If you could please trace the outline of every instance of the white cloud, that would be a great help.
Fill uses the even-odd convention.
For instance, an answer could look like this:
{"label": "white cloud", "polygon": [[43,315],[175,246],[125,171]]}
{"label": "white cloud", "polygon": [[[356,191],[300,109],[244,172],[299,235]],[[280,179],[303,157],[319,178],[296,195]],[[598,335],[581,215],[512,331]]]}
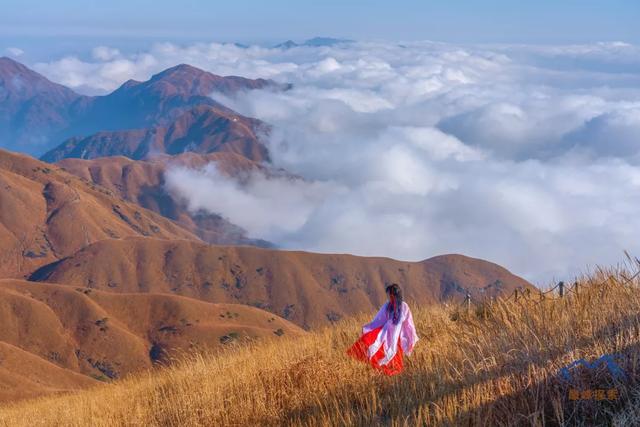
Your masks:
{"label": "white cloud", "polygon": [[102,61],[110,61],[115,59],[121,56],[121,52],[117,49],[105,46],[98,46],[92,50],[92,57],[97,60]]}
{"label": "white cloud", "polygon": [[99,62],[85,62],[74,56],[70,56],[48,63],[40,63],[35,65],[35,69],[45,75],[52,80],[87,94],[101,94],[110,92],[129,79],[144,80],[148,79],[150,70],[158,64],[154,56],[147,54],[136,55],[135,59],[125,58],[118,55],[112,57],[115,51],[107,48],[96,48],[92,54]]}
{"label": "white cloud", "polygon": [[5,49],[8,54],[14,57],[18,57],[22,56],[25,52],[21,49],[16,47],[9,47]]}
{"label": "white cloud", "polygon": [[286,248],[387,256],[415,260],[454,251],[495,261],[530,279],[543,281],[578,273],[590,265],[618,262],[624,249],[640,254],[640,171],[638,154],[640,125],[640,48],[620,42],[570,46],[456,46],[425,41],[405,44],[363,42],[340,46],[283,50],[215,44],[184,46],[163,43],[140,55],[97,54],[95,63],[67,57],[37,68],[56,81],[93,91],[111,90],[128,78],[142,80],[163,69],[184,61],[218,74],[269,78],[294,84],[294,89],[283,93],[264,91],[244,93],[232,99],[213,93],[215,98],[246,115],[257,117],[274,125],[267,142],[275,165],[303,177],[305,181],[254,176],[243,185],[210,169],[202,171],[172,170],[167,181],[171,190],[187,199],[191,207],[220,213],[247,229],[253,237],[269,239]]}
{"label": "white cloud", "polygon": [[[278,240],[302,227],[310,214],[328,193],[337,190],[330,185],[322,183],[311,183],[289,177],[268,177],[258,173],[251,174],[241,184],[219,172],[214,164],[209,164],[203,169],[196,171],[182,167],[170,169],[166,175],[167,188],[177,194],[186,202],[189,209],[193,211],[203,210],[217,213],[227,217],[232,217],[237,224],[254,234],[263,236],[273,240]],[[215,197],[211,197],[211,188],[215,188]]]}

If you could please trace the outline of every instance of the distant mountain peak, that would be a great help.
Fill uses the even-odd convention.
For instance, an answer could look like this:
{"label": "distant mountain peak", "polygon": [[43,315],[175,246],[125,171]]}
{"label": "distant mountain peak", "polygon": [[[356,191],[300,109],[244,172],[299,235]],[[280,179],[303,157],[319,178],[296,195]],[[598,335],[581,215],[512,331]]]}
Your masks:
{"label": "distant mountain peak", "polygon": [[310,46],[332,46],[337,44],[348,43],[353,43],[355,40],[346,39],[342,39],[327,37],[315,37],[305,41],[303,45]]}
{"label": "distant mountain peak", "polygon": [[151,77],[150,81],[155,81],[166,78],[171,77],[177,76],[197,78],[204,76],[209,76],[218,78],[221,77],[188,64],[180,64],[162,71],[162,72],[156,74]]}
{"label": "distant mountain peak", "polygon": [[142,82],[137,80],[131,79],[130,79],[121,85],[121,88],[129,88],[137,85],[142,83]]}
{"label": "distant mountain peak", "polygon": [[22,70],[35,73],[23,64],[17,61],[16,60],[6,56],[2,56],[1,58],[0,56],[0,67],[6,67],[10,66]]}
{"label": "distant mountain peak", "polygon": [[289,40],[286,41],[278,44],[273,47],[275,48],[284,49],[288,49],[293,48],[299,46],[299,44],[289,39]]}
{"label": "distant mountain peak", "polygon": [[278,44],[274,46],[274,48],[283,49],[289,49],[301,46],[313,47],[334,46],[334,45],[352,43],[354,42],[354,40],[346,39],[342,39],[327,37],[315,37],[304,41],[301,43],[297,43],[290,39],[284,42]]}
{"label": "distant mountain peak", "polygon": [[[269,87],[280,90],[287,90],[291,86],[279,84],[273,81],[264,79],[252,79],[235,76],[220,76],[188,64],[182,63],[166,69],[154,75],[148,80],[141,82],[130,79],[111,94],[117,97],[133,98],[139,100],[151,95],[154,99],[166,99],[173,96],[178,96],[186,98],[197,98],[196,102],[208,104],[217,103],[202,100],[201,97],[208,97],[215,92],[230,94],[243,90],[259,89]],[[108,94],[105,98],[110,98]]]}
{"label": "distant mountain peak", "polygon": [[264,79],[253,79],[234,76],[220,76],[187,64],[179,64],[156,74],[146,81],[128,80],[112,93],[101,96],[83,96],[62,85],[55,83],[11,58],[1,57],[0,62],[0,147],[36,154],[50,151],[55,145],[77,135],[91,135],[101,131],[148,129],[173,123],[176,118],[198,105],[214,106],[222,110],[229,110],[210,97],[213,92],[232,95],[236,92],[267,88],[275,90],[287,90],[291,86]]}
{"label": "distant mountain peak", "polygon": [[11,64],[21,66],[25,68],[27,68],[26,67],[13,59],[6,56],[2,56],[1,58],[0,56],[0,65]]}
{"label": "distant mountain peak", "polygon": [[[5,88],[5,90],[11,90],[12,88],[8,83],[13,83],[14,89],[19,89],[27,95],[24,96],[32,96],[38,94],[38,92],[48,92],[55,91],[59,93],[63,93],[68,96],[79,96],[70,89],[59,84],[52,82],[44,76],[29,68],[23,64],[8,57],[4,56],[0,58],[0,88]],[[23,87],[16,88],[13,78],[20,77],[23,81]]]}
{"label": "distant mountain peak", "polygon": [[48,146],[49,142],[48,138],[67,122],[71,105],[83,97],[63,85],[52,82],[42,75],[30,69],[24,65],[10,58],[2,57],[0,61],[0,147],[16,149],[29,153],[34,154]]}
{"label": "distant mountain peak", "polygon": [[12,59],[8,57],[0,57],[0,87],[2,84],[3,78],[5,79],[9,77],[20,76],[35,80],[48,81],[45,77],[27,67],[19,62]]}

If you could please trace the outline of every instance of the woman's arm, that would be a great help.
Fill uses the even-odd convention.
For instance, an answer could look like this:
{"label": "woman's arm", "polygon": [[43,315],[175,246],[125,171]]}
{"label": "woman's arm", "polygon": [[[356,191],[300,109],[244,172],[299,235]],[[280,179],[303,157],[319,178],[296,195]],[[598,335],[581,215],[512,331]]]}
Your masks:
{"label": "woman's arm", "polygon": [[410,310],[408,305],[406,306],[407,314],[402,325],[400,341],[402,349],[405,354],[410,355],[414,348],[416,343],[419,339],[415,327],[413,320],[412,314]]}
{"label": "woman's arm", "polygon": [[386,308],[388,303],[384,303],[374,318],[371,322],[363,326],[362,331],[362,335],[381,326],[383,326],[387,319]]}

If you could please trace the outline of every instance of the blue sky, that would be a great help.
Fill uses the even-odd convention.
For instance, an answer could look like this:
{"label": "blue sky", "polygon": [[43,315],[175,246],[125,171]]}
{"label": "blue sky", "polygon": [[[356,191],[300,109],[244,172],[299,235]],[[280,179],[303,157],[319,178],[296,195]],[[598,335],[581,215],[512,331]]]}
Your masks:
{"label": "blue sky", "polygon": [[320,1],[281,0],[261,1],[240,0],[220,2],[200,0],[165,1],[137,0],[60,0],[56,1],[32,0],[2,0],[0,19],[0,37],[6,46],[9,42],[29,44],[45,43],[51,45],[73,39],[81,43],[109,42],[127,40],[133,45],[143,40],[207,40],[270,43],[289,38],[302,39],[320,35],[366,39],[409,40],[425,39],[462,43],[576,43],[618,40],[635,43],[640,41],[637,23],[640,18],[640,2],[633,0],[542,0],[526,2],[498,0],[398,1],[363,0],[345,1],[328,0]]}
{"label": "blue sky", "polygon": [[[129,79],[141,80],[182,62],[219,74],[269,78],[295,85],[285,93],[252,93],[223,103],[248,116],[259,118],[275,127],[268,145],[275,165],[305,178],[304,182],[258,180],[246,188],[212,174],[178,177],[174,188],[194,206],[220,214],[246,229],[251,237],[263,238],[289,249],[374,255],[416,260],[443,253],[462,253],[494,261],[532,280],[568,279],[590,266],[615,264],[626,250],[639,255],[640,207],[640,64],[639,1],[545,0],[525,3],[514,1],[378,1],[266,2],[154,1],[0,0],[0,54],[11,55],[51,79],[86,94],[108,93]],[[368,41],[327,48],[240,49],[230,44],[192,42],[238,42],[270,45],[289,39],[298,41],[320,35]],[[210,188],[225,189],[224,197],[210,197]]]}

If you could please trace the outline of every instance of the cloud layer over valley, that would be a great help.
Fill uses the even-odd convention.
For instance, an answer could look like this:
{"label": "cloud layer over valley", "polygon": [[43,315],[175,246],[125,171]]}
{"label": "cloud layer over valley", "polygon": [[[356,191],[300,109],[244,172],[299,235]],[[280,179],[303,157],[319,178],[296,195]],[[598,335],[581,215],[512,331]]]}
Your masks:
{"label": "cloud layer over valley", "polygon": [[567,279],[591,265],[619,262],[625,249],[640,255],[640,85],[640,48],[619,42],[574,46],[460,46],[426,42],[406,44],[361,42],[333,46],[280,49],[213,44],[182,46],[161,43],[149,51],[131,56],[109,47],[96,48],[89,62],[71,56],[34,67],[54,81],[95,94],[113,89],[129,78],[140,80],[176,63],[187,63],[218,74],[269,78],[295,85],[289,92],[251,91],[230,99],[216,93],[211,96],[241,113],[270,123],[274,128],[266,140],[274,165],[300,177],[252,175],[240,183],[218,172],[214,164],[200,171],[175,168],[166,176],[169,189],[187,200],[191,208],[216,212],[248,230],[251,237],[269,240],[284,248],[326,252],[343,252],[417,260],[444,253],[461,253],[494,261],[531,280]]}

